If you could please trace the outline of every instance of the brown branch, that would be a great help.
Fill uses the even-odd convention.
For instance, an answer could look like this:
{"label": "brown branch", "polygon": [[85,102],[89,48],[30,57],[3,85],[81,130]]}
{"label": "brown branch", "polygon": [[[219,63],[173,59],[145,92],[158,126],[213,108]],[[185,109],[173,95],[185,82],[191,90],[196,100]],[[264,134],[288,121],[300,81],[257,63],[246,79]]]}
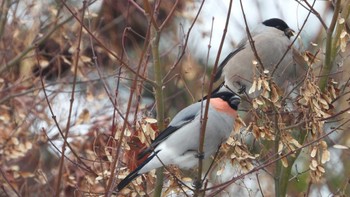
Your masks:
{"label": "brown branch", "polygon": [[257,172],[256,177],[258,184],[260,192],[262,197],[264,197],[264,195],[260,182],[259,177]]}
{"label": "brown branch", "polygon": [[[50,103],[48,94],[47,93],[46,87],[50,86],[49,85],[45,86],[43,76],[42,78],[42,74],[40,74],[40,80],[41,84],[45,99],[48,105],[51,116],[54,121],[55,125],[57,128],[61,137],[62,137],[64,141],[67,145],[70,150],[77,159],[78,161],[82,163],[83,166],[88,170],[85,170],[95,175],[97,175],[93,170],[82,161],[80,157],[71,146],[67,140],[68,139],[64,138],[64,133],[59,125],[55,114]],[[38,53],[36,50],[36,57],[38,64],[39,62]]]}
{"label": "brown branch", "polygon": [[230,0],[226,21],[221,40],[218,52],[216,58],[213,70],[212,71],[209,85],[208,90],[207,101],[205,106],[204,115],[201,119],[201,124],[200,135],[198,151],[199,158],[198,161],[198,170],[197,181],[200,183],[195,185],[196,189],[195,190],[194,196],[198,196],[201,192],[200,189],[203,181],[202,180],[202,176],[203,158],[201,158],[201,155],[204,155],[204,141],[208,116],[209,106],[213,85],[214,80],[217,68],[218,67],[221,53],[225,39],[231,14],[231,12],[233,0]]}
{"label": "brown branch", "polygon": [[[97,57],[95,52],[93,40],[91,34],[89,36],[90,44],[93,58],[93,64],[95,65],[97,72],[99,76],[100,81],[102,81],[103,87],[108,97],[114,108],[113,117],[112,128],[116,128],[114,126],[115,112],[117,112],[120,117],[124,120],[125,120],[125,118],[121,111],[118,109],[116,99],[113,99],[113,98],[110,92],[107,87],[108,86],[105,80],[104,81],[105,77],[102,76],[102,73],[99,64],[97,60]],[[119,86],[119,82],[121,77],[120,74],[121,71],[119,70],[118,80],[117,85],[117,89]],[[90,30],[91,26],[90,19],[88,17],[88,27]],[[123,54],[122,52],[121,59],[123,59]],[[116,96],[117,98],[117,95]],[[113,135],[113,132],[112,133]]]}
{"label": "brown branch", "polygon": [[167,24],[171,17],[174,13],[176,8],[179,1],[180,0],[176,0],[172,8],[166,18],[163,22],[159,28],[160,32],[161,31],[163,30],[165,25]]}
{"label": "brown branch", "polygon": [[[41,128],[42,132],[43,132],[53,148],[60,154],[62,154],[62,153],[57,146],[53,143],[52,139],[48,136],[47,131],[46,132],[45,128]],[[81,166],[79,163],[75,162],[71,159],[65,155],[64,154],[65,159],[66,159],[74,165],[77,166],[83,170],[88,171],[86,172],[90,172],[93,170],[90,168],[86,168],[85,166]],[[80,157],[78,157],[78,161],[82,161]],[[93,174],[97,176],[97,174],[95,173]]]}
{"label": "brown branch", "polygon": [[145,12],[146,11],[133,0],[128,0],[129,2],[130,3],[136,7],[136,9],[140,11],[144,14]]}
{"label": "brown branch", "polygon": [[110,196],[110,195],[112,191],[112,187],[115,180],[114,176],[117,162],[119,160],[119,156],[121,149],[122,142],[124,138],[125,134],[126,127],[128,124],[128,118],[131,110],[131,106],[135,89],[137,88],[138,79],[139,77],[143,79],[146,79],[141,75],[139,74],[142,66],[144,56],[149,47],[150,37],[150,31],[151,25],[149,24],[146,37],[146,41],[144,45],[138,65],[131,88],[130,87],[130,92],[127,106],[125,118],[123,124],[119,138],[116,139],[119,139],[115,155],[112,162],[111,163],[110,171],[111,173],[110,178],[107,185],[105,196]]}
{"label": "brown branch", "polygon": [[[314,3],[313,5],[309,5],[311,4],[306,0],[302,0],[308,7],[310,12],[312,12],[318,19],[322,25],[325,30],[327,31],[328,28],[326,24],[322,18],[319,12],[317,12],[314,8]],[[307,9],[306,7],[297,0],[296,0],[299,4],[300,5],[301,5],[306,9]]]}
{"label": "brown branch", "polygon": [[[56,185],[56,191],[55,196],[57,197],[60,195],[60,191],[61,181],[63,174],[64,157],[66,149],[67,144],[67,140],[70,128],[70,124],[73,107],[75,93],[75,89],[77,78],[77,74],[79,59],[80,51],[80,47],[82,36],[82,32],[83,28],[81,24],[78,36],[78,41],[76,51],[75,63],[74,67],[73,80],[72,91],[70,101],[69,111],[68,114],[65,133],[63,137],[64,140],[62,148],[61,158],[59,166],[59,170]],[[84,0],[83,3],[83,8],[81,14],[81,18],[83,19],[84,17],[86,5],[87,2]]]}
{"label": "brown branch", "polygon": [[[206,63],[204,67],[204,73],[207,73],[207,69],[209,60],[211,47],[212,37],[214,22],[214,17],[212,17],[210,33],[208,47],[206,58]],[[204,98],[205,94],[204,96],[204,89],[206,81],[206,75],[203,76],[202,85],[201,83],[202,87],[202,93],[201,97]],[[202,117],[202,114],[201,115]]]}
{"label": "brown branch", "polygon": [[143,0],[144,8],[145,6],[144,10],[145,10],[144,14],[150,18],[151,23],[152,23],[154,28],[155,28],[157,32],[160,30],[158,25],[154,17],[154,13],[152,8],[151,10],[151,7],[148,1],[149,0]]}
{"label": "brown branch", "polygon": [[249,42],[252,50],[254,54],[254,55],[258,62],[261,67],[262,70],[259,71],[261,72],[265,70],[262,62],[259,56],[255,47],[255,41],[254,41],[250,32],[246,17],[245,12],[243,6],[242,0],[240,0],[240,5],[242,13],[243,16],[246,29],[246,31],[248,39]]}
{"label": "brown branch", "polygon": [[165,75],[163,78],[163,80],[164,82],[167,78],[174,70],[179,63],[182,58],[184,55],[186,51],[187,46],[189,37],[193,27],[197,20],[205,2],[205,0],[203,0],[201,3],[197,13],[187,32],[185,40],[185,42],[182,47],[182,51],[180,55],[179,56],[176,61]]}

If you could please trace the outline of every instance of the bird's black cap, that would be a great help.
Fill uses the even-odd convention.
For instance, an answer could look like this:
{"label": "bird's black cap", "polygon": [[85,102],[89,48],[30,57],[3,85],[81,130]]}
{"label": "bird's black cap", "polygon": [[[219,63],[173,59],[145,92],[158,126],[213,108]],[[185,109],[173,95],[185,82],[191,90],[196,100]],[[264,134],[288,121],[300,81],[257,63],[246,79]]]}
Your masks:
{"label": "bird's black cap", "polygon": [[282,20],[278,18],[272,18],[267,20],[266,20],[262,23],[265,25],[270,27],[274,27],[282,31],[284,31],[288,28],[290,27]]}
{"label": "bird's black cap", "polygon": [[262,23],[267,26],[276,28],[286,33],[284,34],[289,38],[293,35],[294,31],[288,26],[286,22],[278,18],[273,18],[266,20]]}

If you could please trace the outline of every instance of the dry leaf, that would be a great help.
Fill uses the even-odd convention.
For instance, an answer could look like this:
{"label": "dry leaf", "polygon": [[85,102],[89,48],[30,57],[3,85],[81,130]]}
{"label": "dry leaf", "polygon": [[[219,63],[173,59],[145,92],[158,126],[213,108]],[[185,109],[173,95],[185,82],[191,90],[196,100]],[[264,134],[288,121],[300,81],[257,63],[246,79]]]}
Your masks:
{"label": "dry leaf", "polygon": [[281,159],[282,164],[286,169],[288,166],[288,161],[286,157],[285,157]]}
{"label": "dry leaf", "polygon": [[256,84],[257,86],[256,78],[255,78],[251,87],[248,92],[248,94],[251,94],[256,91]]}
{"label": "dry leaf", "polygon": [[90,115],[89,110],[85,108],[86,109],[82,109],[84,110],[80,113],[76,122],[76,126],[77,125],[85,123],[88,123],[90,120]]}
{"label": "dry leaf", "polygon": [[330,152],[327,150],[323,150],[322,153],[321,159],[321,163],[324,164],[330,160]]}
{"label": "dry leaf", "polygon": [[281,155],[283,148],[284,147],[282,142],[279,142],[278,147],[278,154]]}
{"label": "dry leaf", "polygon": [[317,152],[317,150],[318,150],[316,146],[315,145],[312,149],[310,156],[313,158],[316,156]]}
{"label": "dry leaf", "polygon": [[336,143],[333,147],[333,148],[347,150],[345,149],[349,149],[349,147],[343,145],[337,144]]}

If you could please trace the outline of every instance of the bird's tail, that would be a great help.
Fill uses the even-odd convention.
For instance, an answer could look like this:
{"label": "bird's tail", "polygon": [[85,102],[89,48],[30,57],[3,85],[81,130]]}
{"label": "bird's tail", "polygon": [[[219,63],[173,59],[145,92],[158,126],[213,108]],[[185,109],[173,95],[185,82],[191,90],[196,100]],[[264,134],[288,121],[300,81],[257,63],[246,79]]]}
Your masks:
{"label": "bird's tail", "polygon": [[115,192],[119,192],[120,191],[126,186],[133,180],[139,176],[140,175],[139,172],[144,166],[156,156],[159,151],[155,152],[153,153],[155,154],[150,155],[144,162],[128,175],[117,185]]}

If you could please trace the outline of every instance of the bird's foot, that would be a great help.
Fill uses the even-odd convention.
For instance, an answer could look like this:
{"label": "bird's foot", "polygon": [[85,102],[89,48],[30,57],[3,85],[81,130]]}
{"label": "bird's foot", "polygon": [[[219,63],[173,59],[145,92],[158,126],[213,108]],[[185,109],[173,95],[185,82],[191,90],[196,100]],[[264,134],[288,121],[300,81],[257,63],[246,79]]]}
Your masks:
{"label": "bird's foot", "polygon": [[202,152],[203,153],[197,152],[196,157],[197,158],[203,160],[204,158],[204,153]]}
{"label": "bird's foot", "polygon": [[201,181],[197,179],[193,182],[193,187],[196,189],[201,189],[202,187],[202,181]]}

